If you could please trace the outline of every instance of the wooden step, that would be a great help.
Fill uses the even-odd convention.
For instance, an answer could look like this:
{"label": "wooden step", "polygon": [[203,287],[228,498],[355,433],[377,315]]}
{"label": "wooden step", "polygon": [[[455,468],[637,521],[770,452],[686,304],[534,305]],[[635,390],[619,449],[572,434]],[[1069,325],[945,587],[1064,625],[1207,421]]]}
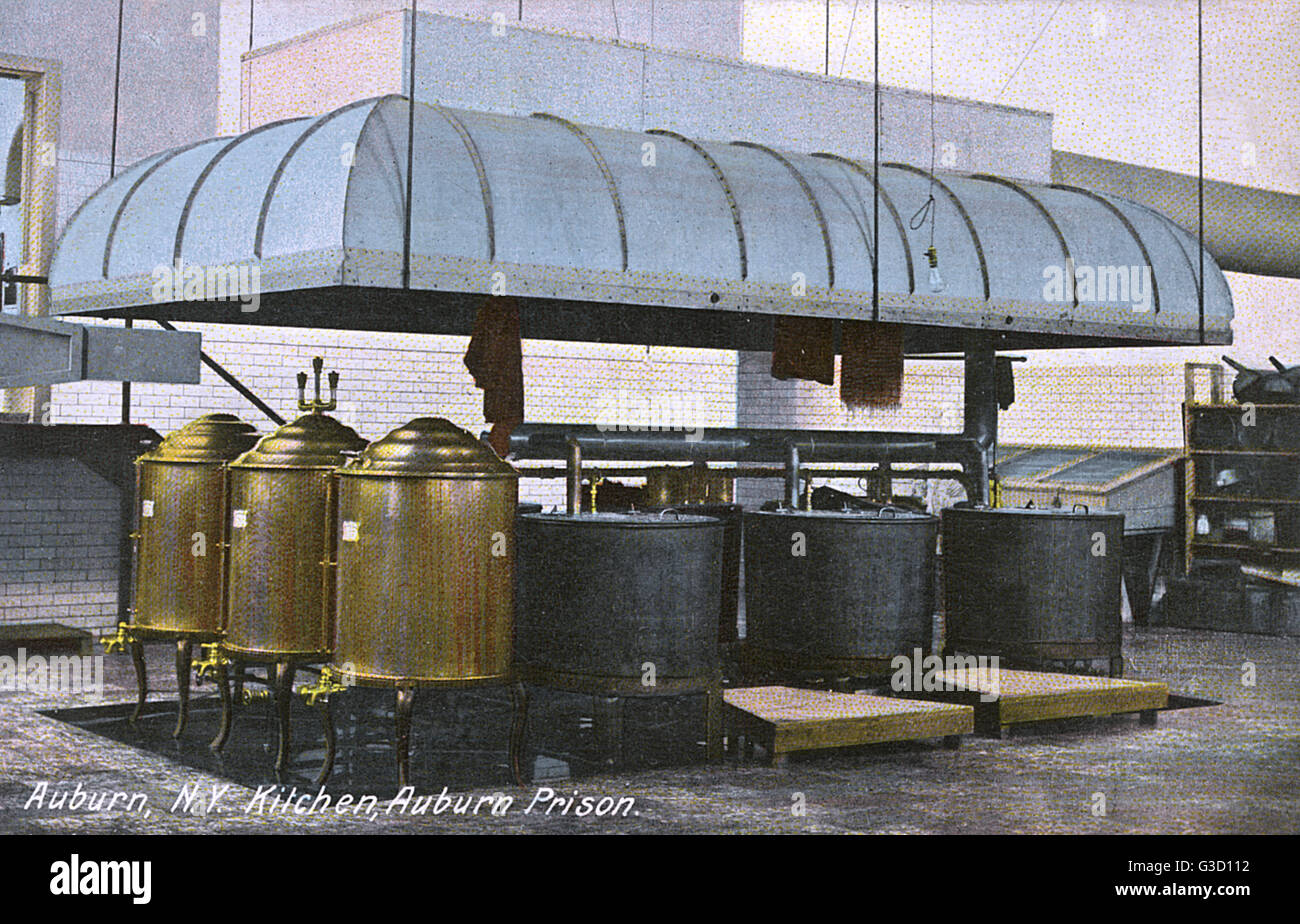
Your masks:
{"label": "wooden step", "polygon": [[31,655],[68,654],[82,656],[95,654],[94,638],[90,632],[56,623],[9,623],[0,625],[0,654],[14,655],[21,648]]}
{"label": "wooden step", "polygon": [[910,692],[906,695],[929,701],[968,705],[975,709],[976,730],[981,734],[1000,738],[1011,725],[1056,719],[1138,713],[1144,725],[1155,725],[1157,711],[1167,707],[1169,691],[1166,683],[1079,675],[1002,669],[995,672],[945,671],[932,678],[937,689]]}
{"label": "wooden step", "polygon": [[785,755],[792,752],[941,737],[947,747],[956,747],[962,735],[974,730],[974,710],[969,706],[860,694],[837,693],[778,686],[765,686],[724,690],[733,745],[739,732],[747,737],[747,752],[755,741],[763,745],[773,766],[783,766]]}

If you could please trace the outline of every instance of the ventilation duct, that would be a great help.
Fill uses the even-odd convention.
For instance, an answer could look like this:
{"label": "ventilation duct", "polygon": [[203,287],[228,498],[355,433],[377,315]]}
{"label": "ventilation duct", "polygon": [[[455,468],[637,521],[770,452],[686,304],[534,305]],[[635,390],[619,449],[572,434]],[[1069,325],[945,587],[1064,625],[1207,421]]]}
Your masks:
{"label": "ventilation duct", "polygon": [[[1204,183],[1204,246],[1221,270],[1267,276],[1300,278],[1300,196],[1206,179]],[[1056,183],[1085,188],[1134,202],[1160,212],[1193,237],[1199,232],[1198,177],[1061,151],[1053,151],[1053,178]]]}

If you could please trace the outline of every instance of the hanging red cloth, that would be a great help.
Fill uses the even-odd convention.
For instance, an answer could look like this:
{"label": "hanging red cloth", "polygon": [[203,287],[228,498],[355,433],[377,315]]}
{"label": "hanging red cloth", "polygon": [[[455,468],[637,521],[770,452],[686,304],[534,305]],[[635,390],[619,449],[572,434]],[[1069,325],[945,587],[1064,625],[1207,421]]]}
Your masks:
{"label": "hanging red cloth", "polygon": [[904,361],[903,326],[879,322],[845,320],[841,328],[841,347],[842,355],[840,393],[842,402],[851,409],[871,407],[895,407],[901,404]]}
{"label": "hanging red cloth", "polygon": [[519,313],[517,298],[507,297],[488,297],[479,309],[464,360],[465,365],[473,377],[476,385],[484,391],[484,419],[492,424],[489,438],[490,445],[503,458],[508,454],[510,432],[524,420],[524,397]]}
{"label": "hanging red cloth", "polygon": [[829,385],[834,383],[835,368],[834,345],[834,325],[830,319],[779,316],[774,319],[774,336],[771,369],[771,375],[778,380],[795,379],[810,380]]}

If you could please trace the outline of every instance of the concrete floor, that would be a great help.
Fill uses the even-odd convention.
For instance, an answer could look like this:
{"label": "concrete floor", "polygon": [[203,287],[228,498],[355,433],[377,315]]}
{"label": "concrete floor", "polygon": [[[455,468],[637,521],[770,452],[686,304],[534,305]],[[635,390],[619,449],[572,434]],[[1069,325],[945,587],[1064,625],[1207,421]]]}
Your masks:
{"label": "concrete floor", "polygon": [[[97,733],[41,713],[87,705],[79,696],[0,692],[0,832],[121,833],[300,832],[306,833],[539,832],[747,833],[754,832],[975,833],[1297,833],[1300,821],[1300,639],[1130,627],[1126,639],[1127,677],[1166,680],[1175,694],[1221,701],[1222,705],[1168,710],[1154,729],[1141,727],[1134,717],[1079,720],[1023,728],[1005,741],[967,736],[959,752],[944,751],[936,741],[795,756],[783,773],[755,763],[706,767],[678,754],[676,766],[643,766],[616,775],[584,771],[574,762],[574,777],[514,788],[504,773],[504,748],[494,744],[509,715],[497,693],[438,707],[443,717],[482,715],[492,732],[486,737],[443,729],[448,740],[433,742],[434,756],[414,762],[417,795],[438,795],[444,784],[482,797],[502,793],[515,799],[503,815],[493,815],[486,800],[476,813],[411,816],[387,809],[396,787],[390,752],[382,745],[383,703],[360,710],[376,717],[381,733],[365,754],[341,755],[341,770],[327,791],[337,798],[346,788],[380,794],[376,813],[353,814],[272,812],[269,798],[257,803],[255,785],[272,783],[265,720],[249,713],[235,728],[242,755],[215,762],[205,747],[215,721],[210,686],[197,692],[194,726],[179,745],[169,738],[175,687],[166,646],[150,648],[150,671],[159,706],[139,731],[126,728],[123,709],[98,709]],[[146,807],[133,811],[24,807],[43,780],[49,789],[142,793]],[[534,799],[542,786],[565,795],[634,799],[627,817],[565,814]],[[128,657],[106,658],[105,704],[131,703],[135,684]],[[303,742],[289,786],[314,795],[311,715],[294,717]],[[214,810],[172,808],[183,786],[222,787],[236,779]],[[529,731],[533,752],[547,752],[547,723],[564,709],[544,702]],[[663,723],[647,722],[639,735],[681,734],[680,714]],[[1256,686],[1241,683],[1246,661],[1255,664]],[[1096,815],[1097,793],[1105,795],[1105,815]]]}

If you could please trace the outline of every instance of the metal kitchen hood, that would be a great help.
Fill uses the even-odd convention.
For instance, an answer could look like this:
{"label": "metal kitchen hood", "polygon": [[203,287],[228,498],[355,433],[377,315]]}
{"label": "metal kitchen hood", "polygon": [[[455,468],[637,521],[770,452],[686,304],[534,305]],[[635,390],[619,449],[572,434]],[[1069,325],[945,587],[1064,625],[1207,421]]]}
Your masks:
{"label": "metal kitchen hood", "polygon": [[[49,274],[54,313],[466,334],[484,294],[518,295],[524,337],[749,349],[768,349],[775,314],[850,319],[872,318],[873,177],[870,165],[827,154],[782,153],[753,143],[699,141],[672,134],[580,126],[554,116],[516,117],[417,104],[413,145],[414,179],[408,237],[405,209],[408,103],[398,95],[352,103],[324,116],[272,123],[232,138],[215,138],[144,159],[105,184],[68,222]],[[1079,188],[1018,183],[990,176],[934,175],[909,165],[885,164],[879,173],[879,320],[909,325],[909,350],[959,349],[964,330],[994,331],[999,348],[1184,342],[1230,343],[1231,297],[1223,274],[1207,255],[1202,320],[1197,240],[1151,208]],[[912,220],[931,197],[942,291],[934,291],[926,256],[932,225]]]}

